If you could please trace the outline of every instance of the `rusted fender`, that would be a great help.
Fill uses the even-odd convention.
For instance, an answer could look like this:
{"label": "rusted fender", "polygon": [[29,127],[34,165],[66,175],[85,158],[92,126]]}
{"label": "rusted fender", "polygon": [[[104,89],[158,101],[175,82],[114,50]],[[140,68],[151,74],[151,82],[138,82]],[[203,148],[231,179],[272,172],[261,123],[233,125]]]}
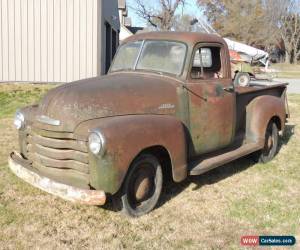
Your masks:
{"label": "rusted fender", "polygon": [[264,145],[265,133],[267,126],[271,119],[275,118],[275,119],[279,124],[279,130],[283,131],[285,127],[285,122],[286,114],[284,100],[281,98],[273,96],[264,95],[257,97],[248,104],[246,110],[246,137],[248,142],[258,142],[262,143],[262,147]]}
{"label": "rusted fender", "polygon": [[148,148],[155,146],[159,146],[163,147],[168,151],[172,165],[172,171],[173,179],[177,182],[181,181],[187,177],[187,150],[185,132],[184,126],[181,121],[172,116],[164,115],[130,115],[128,116],[120,116],[88,121],[83,123],[76,129],[75,134],[82,136],[89,136],[85,133],[92,128],[99,130],[103,135],[106,142],[104,155],[100,156],[96,156],[90,153],[89,160],[91,177],[90,182],[92,187],[102,190],[108,193],[113,194],[117,192],[121,186],[123,182],[130,165],[139,153]]}

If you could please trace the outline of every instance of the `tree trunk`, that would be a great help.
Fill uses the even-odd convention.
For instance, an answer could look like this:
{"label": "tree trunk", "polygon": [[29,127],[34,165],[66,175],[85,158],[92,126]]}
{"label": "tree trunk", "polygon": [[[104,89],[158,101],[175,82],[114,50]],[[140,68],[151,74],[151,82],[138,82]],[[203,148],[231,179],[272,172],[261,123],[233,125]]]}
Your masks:
{"label": "tree trunk", "polygon": [[290,54],[286,51],[285,56],[285,63],[290,64],[291,62],[291,58]]}

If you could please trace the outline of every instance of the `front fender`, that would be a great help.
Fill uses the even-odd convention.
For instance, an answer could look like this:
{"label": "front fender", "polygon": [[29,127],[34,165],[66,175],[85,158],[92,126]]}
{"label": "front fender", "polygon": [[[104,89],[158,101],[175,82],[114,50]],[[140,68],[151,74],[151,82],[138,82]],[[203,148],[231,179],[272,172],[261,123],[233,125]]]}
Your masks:
{"label": "front fender", "polygon": [[111,117],[88,121],[83,123],[76,129],[75,134],[81,137],[88,136],[87,131],[91,131],[95,129],[99,130],[104,135],[106,143],[106,148],[103,156],[96,156],[90,153],[90,183],[92,187],[103,190],[108,193],[114,194],[120,189],[131,163],[138,154],[144,149],[155,146],[162,146],[168,151],[171,159],[172,167],[173,179],[179,182],[186,178],[187,174],[187,152],[185,132],[182,122],[174,117],[163,115],[130,115],[126,116],[121,116]]}
{"label": "front fender", "polygon": [[280,128],[283,132],[285,125],[285,116],[286,118],[285,105],[284,100],[278,97],[264,95],[266,96],[260,96],[251,101],[248,105],[246,111],[247,120],[246,121],[246,137],[248,142],[257,142],[262,144],[263,147],[264,143],[265,137],[265,132],[269,122],[273,117],[279,118],[280,122]]}

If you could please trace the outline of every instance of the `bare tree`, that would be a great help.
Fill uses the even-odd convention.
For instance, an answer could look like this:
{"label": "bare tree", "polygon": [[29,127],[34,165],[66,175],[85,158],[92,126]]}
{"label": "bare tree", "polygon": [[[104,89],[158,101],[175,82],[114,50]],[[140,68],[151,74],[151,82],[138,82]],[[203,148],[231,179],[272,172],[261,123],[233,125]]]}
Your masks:
{"label": "bare tree", "polygon": [[251,45],[265,47],[274,42],[277,37],[276,31],[267,19],[263,2],[265,1],[263,0],[197,0],[200,6],[204,7],[206,16],[216,30],[223,36],[232,38]]}
{"label": "bare tree", "polygon": [[281,6],[281,11],[279,21],[279,28],[281,36],[285,46],[286,56],[286,63],[296,63],[300,55],[300,9],[299,4],[300,6],[300,1],[296,0],[292,0],[288,1],[280,0],[283,2]]}
{"label": "bare tree", "polygon": [[205,8],[205,13],[214,27],[221,35],[230,37],[242,41],[251,45],[262,46],[266,48],[277,46],[283,41],[286,54],[286,62],[290,63],[292,62],[296,63],[300,56],[300,0],[229,0],[197,0],[199,4]]}
{"label": "bare tree", "polygon": [[172,30],[176,21],[176,17],[175,13],[177,9],[184,6],[186,0],[162,0],[150,1],[152,2],[145,0],[135,0],[136,6],[132,8],[137,12],[138,16],[145,20],[149,25],[157,29],[162,30]]}
{"label": "bare tree", "polygon": [[280,39],[284,42],[285,55],[285,59],[286,63],[296,63],[299,58],[300,54],[300,0],[265,0],[267,14],[271,23],[277,28],[280,35]]}

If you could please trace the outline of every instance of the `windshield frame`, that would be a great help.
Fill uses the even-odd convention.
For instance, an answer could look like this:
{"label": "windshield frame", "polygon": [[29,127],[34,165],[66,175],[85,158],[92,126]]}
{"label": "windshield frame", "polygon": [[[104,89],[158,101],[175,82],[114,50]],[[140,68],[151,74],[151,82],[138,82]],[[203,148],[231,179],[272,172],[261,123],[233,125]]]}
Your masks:
{"label": "windshield frame", "polygon": [[[119,46],[116,55],[113,60],[109,70],[108,73],[127,72],[125,71],[134,72],[141,72],[156,73],[160,75],[169,75],[179,77],[183,75],[186,64],[186,60],[188,55],[188,46],[185,42],[176,40],[158,39],[139,39],[141,40],[136,40],[125,43]],[[145,43],[149,41],[150,42],[154,41],[155,42],[160,42],[158,41],[165,42],[170,42],[183,44],[185,48],[185,52],[183,61],[181,69],[179,73],[178,74],[174,73],[148,69],[137,69],[138,64],[140,60],[145,44]],[[141,46],[134,64],[134,67],[130,69],[126,68],[118,70],[112,70],[112,67],[118,54],[120,49],[125,45],[129,44],[130,43],[138,42],[138,41],[142,42]]]}

